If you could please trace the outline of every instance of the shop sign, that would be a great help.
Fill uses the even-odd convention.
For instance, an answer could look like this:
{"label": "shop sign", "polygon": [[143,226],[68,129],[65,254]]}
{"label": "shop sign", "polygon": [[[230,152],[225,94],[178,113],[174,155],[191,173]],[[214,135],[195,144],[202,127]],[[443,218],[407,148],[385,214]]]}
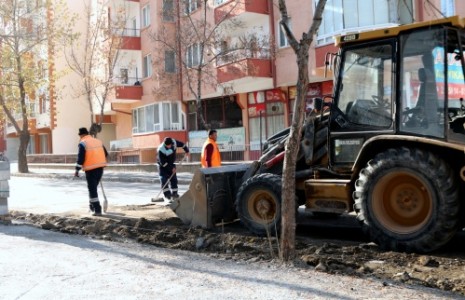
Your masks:
{"label": "shop sign", "polygon": [[[229,128],[217,129],[217,142],[220,152],[237,151],[245,151],[245,127],[236,127],[234,128]],[[193,131],[189,132],[189,148],[192,153],[201,153],[202,148],[208,136],[208,131],[204,130],[199,131]]]}

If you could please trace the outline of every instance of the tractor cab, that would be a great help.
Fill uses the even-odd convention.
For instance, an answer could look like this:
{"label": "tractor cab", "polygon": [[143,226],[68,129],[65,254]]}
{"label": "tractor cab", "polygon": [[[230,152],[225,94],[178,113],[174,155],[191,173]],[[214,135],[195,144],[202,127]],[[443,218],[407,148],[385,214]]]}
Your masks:
{"label": "tractor cab", "polygon": [[[453,17],[440,22],[428,24],[423,23],[343,36],[337,41],[341,49],[338,56],[334,101],[331,114],[329,158],[333,169],[350,172],[356,160],[363,160],[363,150],[369,151],[374,147],[386,147],[387,143],[391,146],[395,143],[403,144],[416,143],[420,137],[423,143],[432,144],[438,141],[465,145],[465,111],[464,52],[465,34],[460,25],[463,20]],[[372,139],[383,134],[385,142],[382,138]]]}

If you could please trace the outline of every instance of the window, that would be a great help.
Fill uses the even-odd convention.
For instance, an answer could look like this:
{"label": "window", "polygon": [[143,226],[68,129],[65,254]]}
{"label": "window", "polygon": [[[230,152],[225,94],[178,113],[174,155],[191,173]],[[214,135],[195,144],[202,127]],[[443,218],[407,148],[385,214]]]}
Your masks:
{"label": "window", "polygon": [[284,102],[278,97],[273,96],[282,94],[277,90],[270,90],[266,91],[248,93],[248,104],[249,126],[251,150],[260,150],[260,146],[267,138],[277,133],[285,128],[284,119]]}
{"label": "window", "polygon": [[200,63],[200,44],[198,43],[192,45],[187,48],[186,56],[187,66],[190,67],[194,67],[199,65]]}
{"label": "window", "polygon": [[39,97],[39,113],[41,114],[48,113],[49,111],[50,102],[48,98],[47,94],[44,94]]}
{"label": "window", "polygon": [[[202,110],[204,119],[208,126],[215,129],[222,128],[242,127],[242,110],[236,102],[235,98],[231,96],[225,96],[227,97],[202,100]],[[188,103],[189,115],[189,130],[200,130],[204,129],[199,122],[197,114],[197,106],[196,101],[191,101]]]}
{"label": "window", "polygon": [[40,153],[44,154],[45,153],[50,153],[49,150],[48,144],[49,136],[48,134],[39,134],[40,146]]}
{"label": "window", "polygon": [[133,133],[146,133],[171,130],[184,130],[183,118],[181,117],[182,113],[180,109],[180,104],[177,102],[165,102],[161,103],[153,104],[137,108],[133,110]]}
{"label": "window", "polygon": [[150,5],[146,5],[142,10],[142,27],[146,27],[150,25]]}
{"label": "window", "polygon": [[168,73],[174,73],[176,72],[175,57],[175,52],[173,51],[165,51],[165,72]]}
{"label": "window", "polygon": [[188,104],[188,129],[191,131],[198,130],[199,126],[198,127],[197,110],[197,106],[196,101],[189,101]]}
{"label": "window", "polygon": [[392,64],[393,48],[392,44],[383,44],[379,45],[371,45],[345,51],[342,56],[343,64],[341,68],[341,74],[343,74],[343,81],[341,84],[344,88],[340,90],[337,100],[337,107],[344,113],[350,128],[362,130],[372,129],[375,127],[386,129],[392,127],[392,93],[393,79]]}
{"label": "window", "polygon": [[173,22],[174,20],[174,4],[173,0],[164,0],[163,3],[163,20],[167,22]]}
{"label": "window", "polygon": [[132,21],[132,28],[129,33],[130,36],[138,36],[137,23],[136,18],[133,18]]}
{"label": "window", "polygon": [[[405,33],[402,37],[399,49],[402,49],[401,56],[403,69],[398,72],[402,75],[400,79],[401,87],[401,105],[402,117],[400,129],[404,132],[443,138],[446,123],[450,137],[463,143],[463,121],[456,124],[453,120],[462,114],[462,101],[465,89],[462,65],[460,58],[460,47],[457,32],[453,30],[449,31],[443,28],[439,28],[409,33]],[[447,41],[446,46],[443,41]]]}
{"label": "window", "polygon": [[[279,47],[288,47],[289,45],[287,37],[285,32],[281,25],[279,25]],[[289,18],[288,21],[287,25],[291,28],[291,22]]]}
{"label": "window", "polygon": [[236,51],[230,51],[229,49],[228,42],[226,41],[221,41],[217,43],[216,50],[218,55],[216,59],[216,62],[217,66],[223,65],[229,63],[234,59],[234,55]]}
{"label": "window", "polygon": [[198,2],[198,0],[185,0],[185,13],[186,15],[190,14],[194,11],[199,7]]}
{"label": "window", "polygon": [[455,5],[454,0],[441,0],[441,11],[444,16],[449,17],[455,15]]}
{"label": "window", "polygon": [[[319,45],[333,43],[333,36],[344,32],[350,29],[358,28],[359,30],[370,29],[392,25],[412,23],[413,19],[412,14],[413,11],[412,0],[399,1],[381,0],[327,0],[323,14],[323,18],[318,32],[317,43]],[[318,0],[315,0],[315,7],[318,2]]]}
{"label": "window", "polygon": [[27,148],[27,154],[33,154],[37,153],[35,151],[36,147],[35,138],[34,136],[30,136],[30,141]]}
{"label": "window", "polygon": [[126,68],[121,68],[120,71],[120,82],[123,84],[128,84],[128,69]]}
{"label": "window", "polygon": [[152,64],[151,55],[149,54],[143,58],[143,77],[146,78],[152,76]]}

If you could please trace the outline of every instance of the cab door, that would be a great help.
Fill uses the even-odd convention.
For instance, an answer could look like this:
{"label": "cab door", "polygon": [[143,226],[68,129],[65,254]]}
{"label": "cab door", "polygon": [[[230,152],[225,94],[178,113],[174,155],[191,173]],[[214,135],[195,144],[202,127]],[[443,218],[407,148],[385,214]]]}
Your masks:
{"label": "cab door", "polygon": [[340,59],[341,63],[337,80],[334,103],[331,110],[330,137],[329,141],[330,155],[330,162],[332,169],[337,169],[341,172],[350,171],[362,145],[369,138],[376,135],[393,133],[395,129],[394,114],[395,92],[394,60],[395,40],[390,39],[380,42],[363,44],[344,48],[340,53]]}

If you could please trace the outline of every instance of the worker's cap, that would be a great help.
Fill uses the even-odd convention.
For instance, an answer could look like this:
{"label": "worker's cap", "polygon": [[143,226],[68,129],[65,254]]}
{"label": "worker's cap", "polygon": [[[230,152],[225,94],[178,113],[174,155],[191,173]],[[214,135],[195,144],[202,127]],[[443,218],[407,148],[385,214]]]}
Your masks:
{"label": "worker's cap", "polygon": [[88,135],[89,133],[87,129],[88,128],[83,127],[81,128],[79,128],[79,132],[78,135]]}
{"label": "worker's cap", "polygon": [[165,137],[164,142],[165,145],[172,145],[173,143],[173,139],[169,137]]}

